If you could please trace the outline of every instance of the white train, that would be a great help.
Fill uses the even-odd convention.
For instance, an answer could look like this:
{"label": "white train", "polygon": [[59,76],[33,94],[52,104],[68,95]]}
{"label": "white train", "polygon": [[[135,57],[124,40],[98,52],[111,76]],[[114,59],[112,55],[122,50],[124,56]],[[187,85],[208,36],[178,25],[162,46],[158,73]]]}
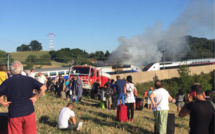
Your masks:
{"label": "white train", "polygon": [[37,74],[37,73],[41,72],[46,76],[51,77],[53,79],[57,76],[61,74],[65,79],[68,79],[69,78],[68,73],[69,75],[69,68],[71,67],[62,67],[58,68],[47,68],[39,69],[35,69],[35,73]]}
{"label": "white train", "polygon": [[184,65],[186,65],[190,67],[192,66],[196,66],[211,65],[215,65],[215,58],[208,58],[206,59],[192,59],[184,61],[167,62],[153,63],[151,63],[145,66],[142,71],[155,71],[159,70],[168,69],[179,68],[179,66]]}
{"label": "white train", "polygon": [[141,72],[141,69],[139,67],[132,65],[121,65],[117,66],[113,65],[115,66],[108,66],[98,67],[96,68],[100,68],[102,72],[104,72],[110,74],[115,74],[130,73]]}

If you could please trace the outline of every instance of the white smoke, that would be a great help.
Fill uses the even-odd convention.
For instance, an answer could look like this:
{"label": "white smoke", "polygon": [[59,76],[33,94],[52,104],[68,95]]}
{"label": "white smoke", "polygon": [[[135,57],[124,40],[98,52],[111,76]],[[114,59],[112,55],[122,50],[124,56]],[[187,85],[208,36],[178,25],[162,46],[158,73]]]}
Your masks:
{"label": "white smoke", "polygon": [[114,62],[119,62],[123,64],[127,64],[142,65],[147,63],[156,62],[160,61],[162,56],[162,51],[165,51],[165,55],[173,60],[177,60],[186,55],[189,50],[188,45],[184,37],[189,34],[193,35],[194,33],[200,36],[209,36],[213,35],[214,27],[214,5],[208,3],[204,1],[198,1],[192,1],[185,11],[181,14],[175,22],[171,24],[168,28],[164,30],[162,26],[162,22],[156,22],[153,27],[147,27],[145,31],[146,32],[141,35],[134,36],[129,39],[125,37],[121,37],[118,39],[120,44],[116,50],[109,56],[109,61]]}

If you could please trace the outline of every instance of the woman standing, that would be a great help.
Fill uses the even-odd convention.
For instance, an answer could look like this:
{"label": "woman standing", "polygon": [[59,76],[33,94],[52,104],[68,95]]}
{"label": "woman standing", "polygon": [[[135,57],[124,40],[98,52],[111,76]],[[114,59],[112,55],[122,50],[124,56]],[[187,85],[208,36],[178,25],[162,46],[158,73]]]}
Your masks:
{"label": "woman standing", "polygon": [[79,77],[78,75],[77,78],[74,83],[74,91],[77,98],[76,101],[81,101],[82,93],[83,91],[82,86],[82,82]]}
{"label": "woman standing", "polygon": [[[137,92],[135,88],[133,83],[132,82],[132,78],[131,76],[127,76],[126,83],[124,87],[124,92],[126,97],[125,98],[125,104],[127,107],[127,117],[129,122],[133,122],[134,112],[134,106],[135,100],[135,96],[137,96]],[[131,117],[130,115],[131,112]]]}
{"label": "woman standing", "polygon": [[177,109],[177,113],[179,113],[181,109],[184,105],[185,104],[184,99],[185,101],[185,95],[183,91],[181,90],[183,89],[179,89],[177,94],[176,95],[176,103]]}

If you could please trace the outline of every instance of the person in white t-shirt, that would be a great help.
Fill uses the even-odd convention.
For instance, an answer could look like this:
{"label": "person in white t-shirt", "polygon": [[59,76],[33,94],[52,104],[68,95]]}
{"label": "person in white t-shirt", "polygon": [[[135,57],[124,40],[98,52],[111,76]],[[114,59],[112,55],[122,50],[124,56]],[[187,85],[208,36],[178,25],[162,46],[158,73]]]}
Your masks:
{"label": "person in white t-shirt", "polygon": [[150,95],[150,98],[152,103],[154,116],[155,118],[155,128],[156,128],[154,133],[157,134],[157,133],[162,134],[166,134],[167,124],[168,113],[169,107],[169,101],[172,101],[172,98],[166,89],[162,88],[162,84],[161,81],[156,81],[155,84],[156,91],[155,89]]}
{"label": "person in white t-shirt", "polygon": [[[135,96],[137,96],[137,91],[133,83],[132,82],[132,78],[131,76],[127,76],[126,83],[124,87],[125,100],[125,104],[127,107],[127,118],[129,122],[133,122],[134,112],[134,106],[135,100]],[[131,112],[131,117],[130,115]]]}
{"label": "person in white t-shirt", "polygon": [[[61,129],[70,129],[80,131],[82,126],[82,122],[76,122],[75,115],[74,111],[72,111],[73,107],[73,104],[72,103],[68,103],[67,107],[62,108],[59,114],[58,119],[58,128]],[[69,119],[72,123],[71,125],[69,121]]]}
{"label": "person in white t-shirt", "polygon": [[29,75],[30,77],[35,78],[35,71],[36,70],[32,69]]}
{"label": "person in white t-shirt", "polygon": [[37,78],[40,83],[45,84],[46,84],[47,79],[46,78],[40,71],[38,74],[39,75],[38,78]]}

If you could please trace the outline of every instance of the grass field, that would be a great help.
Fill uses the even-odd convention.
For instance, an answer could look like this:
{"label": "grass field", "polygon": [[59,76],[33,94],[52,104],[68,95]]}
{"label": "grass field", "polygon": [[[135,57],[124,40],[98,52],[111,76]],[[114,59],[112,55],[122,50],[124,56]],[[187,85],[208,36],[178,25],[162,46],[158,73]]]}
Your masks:
{"label": "grass field", "polygon": [[37,55],[35,56],[39,57],[44,54],[48,54],[50,52],[48,51],[23,51],[21,52],[16,52],[10,53],[10,56],[15,60],[21,61],[21,62],[25,61],[28,56],[31,55]]}
{"label": "grass field", "polygon": [[[152,134],[154,126],[154,120],[152,111],[145,108],[141,111],[135,111],[134,116],[134,123],[123,123],[116,121],[116,110],[108,110],[99,108],[98,105],[99,101],[90,99],[84,96],[81,103],[74,103],[74,110],[76,117],[76,121],[83,121],[83,127],[80,133],[87,134]],[[58,114],[62,107],[66,106],[68,102],[55,97],[52,93],[46,93],[46,95],[41,97],[35,104],[35,108],[37,124],[38,134],[61,134],[78,133],[74,131],[62,131],[57,128],[57,120]],[[189,128],[188,124],[189,122],[189,117],[183,118],[178,118],[176,114],[175,117],[175,134],[188,134]],[[170,111],[176,113],[176,108],[175,104],[170,104]],[[0,111],[7,111],[7,108],[3,107],[0,107]]]}
{"label": "grass field", "polygon": [[[16,52],[10,53],[10,56],[15,60],[19,61],[24,62],[29,55],[36,55],[38,58],[42,55],[47,54],[50,52],[48,51],[24,51],[20,52]],[[57,62],[53,61],[51,61],[51,66],[47,65],[43,65],[42,68],[51,68],[60,67],[68,65],[69,64]],[[37,65],[34,67],[38,67],[41,65]]]}

